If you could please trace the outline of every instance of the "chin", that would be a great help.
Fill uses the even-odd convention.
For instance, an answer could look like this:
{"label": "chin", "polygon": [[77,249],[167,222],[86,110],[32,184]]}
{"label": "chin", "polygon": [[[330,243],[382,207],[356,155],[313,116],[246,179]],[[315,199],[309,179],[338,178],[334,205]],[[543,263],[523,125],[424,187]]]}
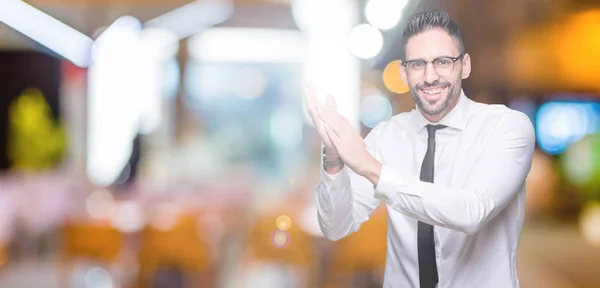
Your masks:
{"label": "chin", "polygon": [[441,114],[446,107],[447,98],[441,98],[434,101],[430,101],[425,99],[422,99],[420,107],[422,111],[426,114],[431,115],[436,115]]}

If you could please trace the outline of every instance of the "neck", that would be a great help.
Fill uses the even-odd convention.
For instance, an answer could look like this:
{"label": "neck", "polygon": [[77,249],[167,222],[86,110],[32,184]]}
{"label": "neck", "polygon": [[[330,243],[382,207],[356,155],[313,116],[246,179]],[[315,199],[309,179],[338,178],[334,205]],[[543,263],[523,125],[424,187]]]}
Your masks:
{"label": "neck", "polygon": [[440,121],[447,115],[450,109],[447,110],[439,114],[434,115],[430,115],[426,114],[421,111],[422,114],[429,122],[436,123]]}

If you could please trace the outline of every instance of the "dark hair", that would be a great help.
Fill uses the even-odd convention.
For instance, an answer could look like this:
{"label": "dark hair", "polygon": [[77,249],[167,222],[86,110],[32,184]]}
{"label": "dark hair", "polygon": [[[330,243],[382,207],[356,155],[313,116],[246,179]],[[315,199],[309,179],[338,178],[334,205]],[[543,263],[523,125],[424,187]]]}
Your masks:
{"label": "dark hair", "polygon": [[457,41],[458,45],[459,53],[464,53],[464,46],[458,26],[450,17],[446,12],[437,10],[432,11],[426,11],[413,14],[409,19],[404,30],[402,37],[401,57],[403,61],[406,60],[406,48],[408,40],[413,36],[428,30],[438,28],[445,30],[453,38]]}

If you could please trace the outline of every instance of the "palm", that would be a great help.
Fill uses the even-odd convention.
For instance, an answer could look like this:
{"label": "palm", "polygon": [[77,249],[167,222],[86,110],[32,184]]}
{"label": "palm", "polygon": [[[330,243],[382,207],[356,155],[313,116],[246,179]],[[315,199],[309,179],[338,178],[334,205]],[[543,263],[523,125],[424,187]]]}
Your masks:
{"label": "palm", "polygon": [[[306,102],[306,108],[309,115],[314,126],[318,132],[321,139],[328,153],[337,155],[337,150],[326,131],[325,123],[323,121],[318,115],[322,105],[317,100],[315,90],[311,87],[307,89]],[[335,110],[336,108],[335,100],[332,101],[333,97],[328,97],[327,102],[327,107]]]}

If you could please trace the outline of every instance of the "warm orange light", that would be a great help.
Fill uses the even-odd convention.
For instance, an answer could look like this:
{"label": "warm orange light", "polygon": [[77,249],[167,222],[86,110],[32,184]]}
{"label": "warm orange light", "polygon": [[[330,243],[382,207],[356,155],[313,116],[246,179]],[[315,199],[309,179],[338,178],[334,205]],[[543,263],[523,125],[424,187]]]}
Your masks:
{"label": "warm orange light", "polygon": [[567,89],[596,90],[600,88],[597,76],[600,72],[600,20],[600,10],[589,10],[568,17],[553,24],[535,27],[528,29],[509,42],[507,56],[511,70],[509,76],[513,85],[524,88]]}
{"label": "warm orange light", "polygon": [[405,93],[409,91],[409,87],[402,81],[400,73],[401,65],[401,60],[396,60],[387,64],[383,72],[383,81],[386,88],[392,92],[400,94]]}
{"label": "warm orange light", "polygon": [[289,216],[285,215],[280,215],[276,220],[276,225],[279,230],[286,231],[291,227],[291,219]]}
{"label": "warm orange light", "polygon": [[554,45],[555,56],[558,60],[559,66],[563,79],[574,86],[591,87],[599,88],[597,79],[600,72],[600,10],[592,10],[577,14],[569,18],[564,24],[558,26],[560,30],[555,34]]}

